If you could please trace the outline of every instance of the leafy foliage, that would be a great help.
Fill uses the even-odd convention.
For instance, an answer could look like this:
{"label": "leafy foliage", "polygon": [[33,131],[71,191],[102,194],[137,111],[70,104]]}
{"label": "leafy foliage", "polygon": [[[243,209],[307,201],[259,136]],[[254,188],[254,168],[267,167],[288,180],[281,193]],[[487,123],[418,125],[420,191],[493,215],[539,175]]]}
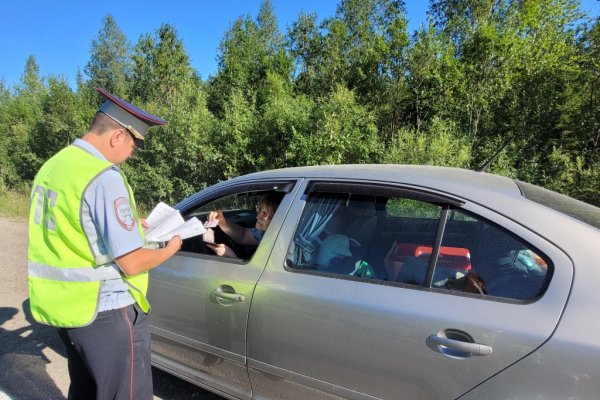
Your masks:
{"label": "leafy foliage", "polygon": [[98,33],[98,37],[92,41],[90,52],[90,59],[85,68],[85,72],[89,79],[87,84],[92,87],[100,86],[116,96],[123,97],[127,94],[128,88],[128,84],[131,74],[131,46],[111,15],[107,15],[103,20],[103,25],[101,29]]}
{"label": "leafy foliage", "polygon": [[578,0],[430,0],[429,22],[409,34],[403,0],[340,0],[335,15],[320,20],[318,15],[301,13],[283,34],[270,1],[264,0],[256,17],[241,15],[224,34],[217,54],[218,68],[213,77],[198,77],[175,27],[166,23],[131,44],[110,15],[106,16],[90,48],[90,58],[73,91],[62,77],[41,77],[34,56],[27,58],[22,81],[10,88],[0,80],[0,192],[27,187],[42,163],[85,131],[101,100],[93,88],[97,85],[169,121],[167,126],[152,128],[144,149],[124,167],[140,203],[151,204],[161,200],[173,203],[213,183],[258,170],[303,165],[351,163],[395,163],[440,165],[467,168],[478,168],[496,154],[488,170],[541,185],[598,205],[597,188],[600,183],[600,20],[589,20],[580,12]]}

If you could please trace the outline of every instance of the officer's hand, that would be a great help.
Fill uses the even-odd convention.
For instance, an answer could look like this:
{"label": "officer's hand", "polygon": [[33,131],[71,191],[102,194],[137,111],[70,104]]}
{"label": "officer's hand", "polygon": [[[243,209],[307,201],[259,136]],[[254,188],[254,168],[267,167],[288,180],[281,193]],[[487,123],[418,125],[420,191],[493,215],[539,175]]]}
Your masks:
{"label": "officer's hand", "polygon": [[169,248],[173,249],[176,251],[180,250],[182,245],[182,240],[179,235],[174,235],[169,241],[166,247]]}

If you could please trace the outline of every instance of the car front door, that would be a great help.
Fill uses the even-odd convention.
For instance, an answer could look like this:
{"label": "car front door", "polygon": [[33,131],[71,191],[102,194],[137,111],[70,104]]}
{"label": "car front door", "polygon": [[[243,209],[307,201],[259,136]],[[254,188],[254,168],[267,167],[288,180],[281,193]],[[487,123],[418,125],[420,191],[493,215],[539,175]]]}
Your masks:
{"label": "car front door", "polygon": [[[315,249],[332,242],[320,234],[313,238],[306,221],[315,226],[329,223],[322,217],[351,202],[325,196],[331,204],[310,205],[312,199],[318,199],[318,184],[303,191],[292,207],[278,237],[272,254],[256,288],[248,323],[248,365],[255,398],[302,399],[310,398],[455,399],[525,356],[547,341],[556,326],[567,298],[572,278],[572,265],[567,256],[554,246],[516,223],[474,204],[449,202],[430,193],[394,191],[387,187],[362,187],[359,192],[374,195],[374,211],[379,214],[373,238],[360,257],[371,267],[370,271],[352,260],[349,270],[340,263],[333,270],[330,260]],[[531,250],[512,249],[513,259],[527,251],[545,257],[538,264],[552,271],[533,284],[536,292],[514,295],[510,288],[520,287],[509,282],[505,290],[501,283],[513,275],[499,276],[494,286],[494,276],[486,276],[490,296],[470,290],[449,289],[444,281],[467,276],[470,271],[484,271],[486,264],[494,264],[493,275],[505,274],[506,257],[497,259],[485,250],[498,245],[503,234]],[[343,237],[347,231],[329,232],[337,235],[333,254],[342,261],[348,252]],[[428,273],[427,266],[433,255],[421,253],[438,249],[436,270]],[[485,229],[501,233],[495,238],[483,238]],[[319,210],[320,218],[308,220],[307,212],[314,213]],[[350,186],[346,190],[336,189],[345,196],[356,188]],[[442,217],[445,221],[445,229],[439,229]],[[426,271],[421,275],[418,270],[424,266]],[[382,198],[387,208],[381,210]]]}
{"label": "car front door", "polygon": [[[152,306],[150,321],[152,337],[153,363],[163,369],[203,386],[240,398],[251,398],[251,390],[246,367],[246,329],[249,310],[254,289],[267,261],[290,201],[288,197],[284,196],[264,236],[254,254],[248,260],[216,256],[201,243],[202,239],[198,237],[185,240],[180,252],[161,266],[151,271],[149,293],[149,299]],[[251,223],[255,218],[254,212],[257,199],[268,189],[281,188],[282,184],[263,182],[257,184],[246,184],[239,188],[229,186],[196,198],[192,204],[187,204],[181,212],[185,219],[195,215],[205,222],[208,210],[220,208],[227,217],[229,223]],[[294,184],[287,182],[289,188]]]}

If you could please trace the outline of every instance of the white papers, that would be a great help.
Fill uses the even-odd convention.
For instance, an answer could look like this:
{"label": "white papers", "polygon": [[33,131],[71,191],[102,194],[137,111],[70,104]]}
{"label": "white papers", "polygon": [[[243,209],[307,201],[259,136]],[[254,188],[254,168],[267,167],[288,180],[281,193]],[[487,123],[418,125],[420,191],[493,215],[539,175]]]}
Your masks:
{"label": "white papers", "polygon": [[207,243],[214,243],[215,238],[214,237],[214,230],[211,228],[207,228],[204,233],[203,236],[203,241]]}
{"label": "white papers", "polygon": [[146,239],[151,242],[166,241],[170,240],[173,236],[178,235],[183,239],[203,234],[205,230],[204,226],[195,216],[186,221],[184,220],[179,211],[161,202],[154,208],[146,220],[149,226],[145,231]]}

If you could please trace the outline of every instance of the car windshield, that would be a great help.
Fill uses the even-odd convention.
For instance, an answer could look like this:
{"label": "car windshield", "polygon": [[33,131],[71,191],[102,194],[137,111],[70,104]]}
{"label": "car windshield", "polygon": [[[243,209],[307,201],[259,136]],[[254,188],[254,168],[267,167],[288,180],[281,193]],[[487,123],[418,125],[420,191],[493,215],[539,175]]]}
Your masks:
{"label": "car windshield", "polygon": [[522,181],[515,180],[520,189],[523,196],[528,199],[570,216],[595,228],[600,230],[600,208],[591,205],[558,193]]}

